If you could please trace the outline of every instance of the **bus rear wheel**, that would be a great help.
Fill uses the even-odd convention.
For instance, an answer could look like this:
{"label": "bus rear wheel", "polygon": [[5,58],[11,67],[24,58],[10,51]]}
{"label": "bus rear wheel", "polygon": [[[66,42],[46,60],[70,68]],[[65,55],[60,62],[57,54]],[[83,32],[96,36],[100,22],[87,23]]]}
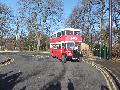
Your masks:
{"label": "bus rear wheel", "polygon": [[62,55],[62,62],[65,63],[66,63],[66,56],[64,55]]}

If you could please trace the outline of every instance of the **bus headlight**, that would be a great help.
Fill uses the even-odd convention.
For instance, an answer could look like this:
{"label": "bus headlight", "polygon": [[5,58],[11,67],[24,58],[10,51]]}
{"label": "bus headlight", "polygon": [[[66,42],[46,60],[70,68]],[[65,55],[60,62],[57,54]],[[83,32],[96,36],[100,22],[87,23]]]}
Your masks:
{"label": "bus headlight", "polygon": [[68,53],[68,55],[72,55],[72,53]]}

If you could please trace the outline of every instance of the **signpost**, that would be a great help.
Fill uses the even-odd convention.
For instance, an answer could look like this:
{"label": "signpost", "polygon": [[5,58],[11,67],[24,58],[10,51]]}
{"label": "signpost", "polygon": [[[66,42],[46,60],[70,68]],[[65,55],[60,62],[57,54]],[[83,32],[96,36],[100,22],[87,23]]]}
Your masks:
{"label": "signpost", "polygon": [[100,50],[100,56],[99,54],[101,60],[102,55],[101,57],[101,55],[102,49],[101,51],[102,47],[102,43],[100,38],[99,46],[100,46],[99,50],[100,48],[99,52]]}

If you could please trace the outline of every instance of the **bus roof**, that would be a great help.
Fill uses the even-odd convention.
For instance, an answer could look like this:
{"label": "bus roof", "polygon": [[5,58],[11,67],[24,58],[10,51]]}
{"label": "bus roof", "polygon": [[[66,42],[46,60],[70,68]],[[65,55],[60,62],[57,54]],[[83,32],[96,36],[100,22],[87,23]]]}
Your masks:
{"label": "bus roof", "polygon": [[73,31],[80,31],[80,29],[68,28],[64,28],[66,29],[61,29],[59,30],[54,32],[51,36],[58,33],[59,32],[68,30]]}

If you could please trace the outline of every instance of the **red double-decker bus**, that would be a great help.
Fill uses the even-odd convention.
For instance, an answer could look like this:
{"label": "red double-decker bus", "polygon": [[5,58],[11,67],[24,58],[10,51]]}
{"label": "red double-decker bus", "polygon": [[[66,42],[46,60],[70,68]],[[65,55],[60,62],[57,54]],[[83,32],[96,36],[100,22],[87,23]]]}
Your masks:
{"label": "red double-decker bus", "polygon": [[61,61],[66,62],[66,60],[77,60],[79,61],[81,56],[80,49],[80,45],[82,42],[81,31],[78,29],[70,28],[66,28],[64,29],[63,29],[55,33],[51,36],[50,43],[50,53],[52,57],[56,57],[57,58]]}

